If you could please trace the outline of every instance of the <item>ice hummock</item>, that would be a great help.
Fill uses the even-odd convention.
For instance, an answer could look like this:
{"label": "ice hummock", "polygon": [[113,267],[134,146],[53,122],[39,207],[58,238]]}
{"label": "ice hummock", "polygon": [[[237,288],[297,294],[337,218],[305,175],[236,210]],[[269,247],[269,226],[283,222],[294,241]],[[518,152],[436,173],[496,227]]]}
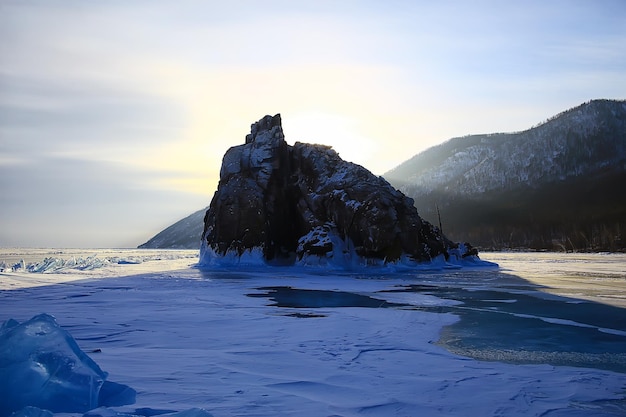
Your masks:
{"label": "ice hummock", "polygon": [[[40,314],[21,324],[12,319],[7,320],[0,329],[0,417],[4,417],[27,407],[33,407],[54,412],[85,412],[101,405],[123,405],[135,403],[135,391],[127,386],[106,381],[107,375],[78,345],[71,335],[59,326],[52,315]],[[21,414],[30,415],[38,412],[34,409],[26,409]]]}
{"label": "ice hummock", "polygon": [[4,261],[0,261],[0,272],[16,272],[45,273],[54,273],[71,270],[80,270],[84,271],[97,269],[108,265],[117,263],[121,264],[126,263],[140,263],[141,261],[123,258],[115,259],[106,258],[102,259],[94,255],[85,257],[71,257],[67,259],[49,256],[40,261],[26,263],[22,258],[19,262],[11,264]]}
{"label": "ice hummock", "polygon": [[108,250],[100,251],[93,250],[67,249],[56,251],[33,249],[29,250],[25,253],[26,257],[16,257],[19,251],[15,249],[0,250],[0,273],[70,274],[81,272],[88,273],[113,267],[122,266],[137,266],[149,262],[161,262],[197,258],[197,250],[126,250],[112,251]]}

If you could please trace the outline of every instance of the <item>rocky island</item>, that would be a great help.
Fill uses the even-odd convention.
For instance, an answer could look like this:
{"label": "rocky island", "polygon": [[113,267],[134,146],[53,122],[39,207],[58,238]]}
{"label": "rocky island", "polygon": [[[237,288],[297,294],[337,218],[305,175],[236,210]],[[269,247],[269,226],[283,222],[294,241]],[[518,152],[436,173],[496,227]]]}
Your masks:
{"label": "rocky island", "polygon": [[223,157],[218,188],[205,215],[199,265],[247,264],[294,265],[292,264],[354,266],[358,265],[417,264],[437,259],[454,263],[463,260],[477,260],[477,251],[468,244],[456,244],[445,237],[438,228],[425,221],[419,216],[413,200],[390,185],[384,178],[376,176],[362,166],[343,160],[331,147],[297,142],[292,146],[286,143],[281,124],[281,116],[266,116],[253,124],[244,144],[230,148]]}

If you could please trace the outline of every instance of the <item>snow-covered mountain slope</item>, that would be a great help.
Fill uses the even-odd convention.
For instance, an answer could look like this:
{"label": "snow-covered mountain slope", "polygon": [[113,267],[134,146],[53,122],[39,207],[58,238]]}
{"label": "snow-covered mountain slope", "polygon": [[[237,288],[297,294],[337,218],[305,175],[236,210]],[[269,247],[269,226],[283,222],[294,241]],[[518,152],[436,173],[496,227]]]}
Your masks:
{"label": "snow-covered mountain slope", "polygon": [[508,189],[525,186],[535,188],[546,182],[562,180],[603,170],[626,170],[626,101],[594,100],[564,112],[535,127],[522,132],[475,135],[452,139],[417,155],[385,174],[385,178],[395,184],[401,184],[401,190],[410,194],[436,191],[446,191],[463,195],[475,195],[488,191]]}
{"label": "snow-covered mountain slope", "polygon": [[204,220],[204,216],[208,207],[197,211],[173,224],[162,231],[143,244],[138,248],[149,249],[161,248],[180,249],[200,249],[201,237],[203,230]]}
{"label": "snow-covered mountain slope", "polygon": [[392,184],[414,199],[419,212],[428,220],[435,221],[439,206],[445,232],[453,239],[468,239],[479,246],[497,248],[512,246],[525,246],[540,249],[577,249],[613,250],[625,247],[626,219],[626,194],[620,191],[626,179],[626,101],[594,100],[561,113],[530,129],[521,132],[475,135],[452,139],[415,156],[384,175]]}

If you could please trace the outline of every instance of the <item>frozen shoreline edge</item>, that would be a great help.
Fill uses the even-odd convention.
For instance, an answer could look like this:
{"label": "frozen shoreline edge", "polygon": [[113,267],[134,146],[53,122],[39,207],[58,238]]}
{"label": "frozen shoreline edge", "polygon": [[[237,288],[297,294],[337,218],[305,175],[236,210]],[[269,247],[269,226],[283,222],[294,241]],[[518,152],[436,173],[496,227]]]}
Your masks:
{"label": "frozen shoreline edge", "polygon": [[404,254],[398,261],[389,262],[379,259],[365,258],[361,257],[348,245],[342,246],[334,244],[333,251],[325,255],[309,255],[290,264],[274,264],[265,260],[262,248],[256,247],[239,253],[233,250],[227,251],[224,255],[218,254],[204,242],[201,247],[197,267],[204,270],[225,270],[229,268],[263,269],[268,268],[292,268],[296,271],[317,271],[372,273],[424,272],[460,269],[466,270],[477,268],[499,268],[498,263],[482,260],[476,255],[465,255],[466,249],[464,245],[449,251],[448,260],[443,255],[439,255],[429,262],[417,262]]}

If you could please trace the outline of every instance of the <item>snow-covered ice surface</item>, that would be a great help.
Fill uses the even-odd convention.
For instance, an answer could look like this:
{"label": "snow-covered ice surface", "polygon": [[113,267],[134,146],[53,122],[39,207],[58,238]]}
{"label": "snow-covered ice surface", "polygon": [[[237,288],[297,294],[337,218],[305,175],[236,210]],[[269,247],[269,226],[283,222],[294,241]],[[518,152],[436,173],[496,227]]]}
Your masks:
{"label": "snow-covered ice surface", "polygon": [[[293,267],[279,267],[201,270],[193,266],[197,259],[188,257],[190,251],[164,251],[163,259],[150,258],[157,251],[122,251],[119,257],[139,262],[118,262],[91,269],[65,269],[48,273],[6,270],[0,274],[0,320],[26,321],[40,313],[50,313],[75,339],[88,355],[115,381],[137,390],[136,404],[99,412],[114,417],[111,410],[147,415],[156,410],[181,411],[201,407],[216,416],[613,416],[626,414],[626,255],[554,254],[481,254],[482,258],[500,263],[501,269],[485,268],[386,273],[345,273]],[[33,263],[17,250],[0,250],[0,261]],[[101,259],[117,256],[113,250],[94,254]],[[60,252],[53,258],[65,259]]]}

